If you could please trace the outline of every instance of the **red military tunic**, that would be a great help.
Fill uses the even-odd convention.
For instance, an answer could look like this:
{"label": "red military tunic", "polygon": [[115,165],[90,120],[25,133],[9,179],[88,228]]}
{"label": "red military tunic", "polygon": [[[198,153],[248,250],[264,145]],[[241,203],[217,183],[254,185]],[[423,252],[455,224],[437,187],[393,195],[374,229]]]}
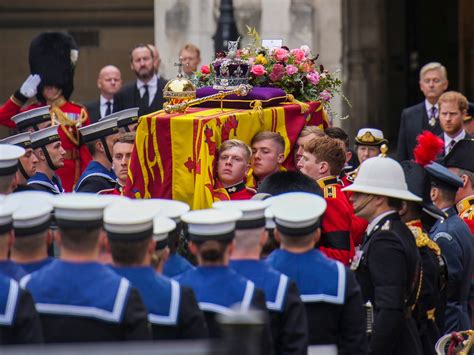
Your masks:
{"label": "red military tunic", "polygon": [[474,237],[474,196],[469,196],[457,203],[456,207],[459,214],[459,216],[469,227]]}
{"label": "red military tunic", "polygon": [[241,183],[231,186],[225,188],[230,198],[230,200],[248,200],[252,198],[256,193],[256,191],[246,186],[244,182],[241,182]]}

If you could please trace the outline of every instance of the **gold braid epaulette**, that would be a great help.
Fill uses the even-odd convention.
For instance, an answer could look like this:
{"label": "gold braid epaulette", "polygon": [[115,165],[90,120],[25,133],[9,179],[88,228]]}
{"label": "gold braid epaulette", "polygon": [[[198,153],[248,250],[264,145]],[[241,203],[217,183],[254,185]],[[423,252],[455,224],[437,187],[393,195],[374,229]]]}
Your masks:
{"label": "gold braid epaulette", "polygon": [[[66,134],[70,141],[77,146],[79,146],[79,133],[77,128],[81,127],[83,123],[88,119],[87,111],[82,107],[78,120],[74,120],[70,119],[58,106],[54,105],[50,109],[52,121],[56,120],[61,127],[62,131]],[[68,127],[74,127],[73,130],[68,129]]]}
{"label": "gold braid epaulette", "polygon": [[418,248],[425,247],[425,246],[432,250],[437,256],[441,255],[441,252],[439,247],[436,242],[435,242],[429,238],[429,237],[421,228],[417,226],[411,225],[408,223],[407,225],[414,235],[415,236],[416,244]]}

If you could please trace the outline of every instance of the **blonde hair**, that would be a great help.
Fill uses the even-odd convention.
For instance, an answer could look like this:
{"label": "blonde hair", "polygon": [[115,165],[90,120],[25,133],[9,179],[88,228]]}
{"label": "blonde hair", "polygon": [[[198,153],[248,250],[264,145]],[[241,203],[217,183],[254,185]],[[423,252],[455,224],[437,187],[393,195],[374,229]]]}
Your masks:
{"label": "blonde hair", "polygon": [[200,58],[200,49],[196,46],[194,44],[188,43],[189,44],[185,44],[184,47],[181,48],[179,52],[179,56],[185,50],[187,51],[196,53],[198,58]]}
{"label": "blonde hair", "polygon": [[441,107],[441,104],[444,103],[450,102],[451,103],[457,103],[458,107],[459,108],[461,112],[465,112],[467,110],[468,106],[468,101],[466,97],[460,93],[455,91],[449,91],[442,94],[439,99],[438,102],[439,107]]}
{"label": "blonde hair", "polygon": [[420,75],[419,80],[421,81],[424,75],[429,71],[436,70],[440,70],[445,80],[449,79],[448,78],[447,75],[447,71],[445,67],[440,63],[436,62],[430,62],[423,66],[420,71]]}
{"label": "blonde hair", "polygon": [[236,139],[230,139],[225,141],[221,144],[221,145],[219,149],[219,155],[223,152],[230,149],[234,147],[240,148],[244,151],[247,161],[251,159],[252,152],[251,148],[244,142],[240,140]]}
{"label": "blonde hair", "polygon": [[308,136],[312,134],[316,135],[316,137],[320,137],[325,136],[325,133],[320,129],[316,126],[304,126],[299,135],[299,137],[303,137]]}

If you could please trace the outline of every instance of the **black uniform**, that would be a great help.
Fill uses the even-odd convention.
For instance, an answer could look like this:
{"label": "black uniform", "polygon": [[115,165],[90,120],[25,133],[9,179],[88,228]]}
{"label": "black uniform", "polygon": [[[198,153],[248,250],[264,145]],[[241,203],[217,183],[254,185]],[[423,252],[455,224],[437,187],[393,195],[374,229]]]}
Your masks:
{"label": "black uniform", "polygon": [[151,334],[147,316],[147,312],[136,289],[131,286],[129,281],[117,275],[107,267],[97,263],[75,263],[56,260],[35,273],[25,276],[20,282],[22,286],[30,291],[34,299],[43,326],[45,343],[60,342],[78,342],[140,340],[151,340]]}
{"label": "black uniform", "polygon": [[34,190],[42,191],[50,193],[55,195],[62,194],[64,191],[59,176],[54,175],[51,181],[46,174],[37,171],[33,176],[28,179],[27,185]]}
{"label": "black uniform", "polygon": [[369,354],[422,354],[421,344],[415,322],[411,314],[411,307],[415,304],[420,278],[421,265],[420,258],[414,237],[408,228],[400,219],[396,211],[383,216],[366,237],[362,246],[362,254],[356,273],[365,302],[370,301],[374,309],[374,316],[373,331],[369,344]]}
{"label": "black uniform", "polygon": [[82,174],[79,178],[77,183],[74,189],[76,193],[77,192],[82,192],[97,193],[103,190],[108,190],[114,188],[116,184],[116,177],[113,171],[106,168],[103,165],[96,161],[91,161],[86,168]]}
{"label": "black uniform", "polygon": [[40,320],[35,308],[33,300],[29,292],[21,289],[16,281],[0,274],[0,344],[18,344],[39,343],[43,343],[43,338]]}

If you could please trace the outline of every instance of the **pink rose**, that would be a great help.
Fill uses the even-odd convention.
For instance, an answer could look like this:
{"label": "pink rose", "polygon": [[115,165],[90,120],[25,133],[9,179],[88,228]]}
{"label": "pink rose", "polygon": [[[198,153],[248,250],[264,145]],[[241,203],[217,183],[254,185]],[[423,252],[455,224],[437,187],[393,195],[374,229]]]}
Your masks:
{"label": "pink rose", "polygon": [[286,70],[287,75],[291,76],[297,73],[298,72],[298,68],[292,65],[287,65]]}
{"label": "pink rose", "polygon": [[304,50],[305,56],[309,56],[311,52],[309,46],[305,45],[302,45],[300,48],[303,52]]}
{"label": "pink rose", "polygon": [[320,76],[318,72],[311,72],[307,74],[306,77],[311,83],[311,84],[316,85],[318,84],[320,80]]}
{"label": "pink rose", "polygon": [[292,49],[290,53],[293,55],[294,59],[296,64],[300,64],[304,60],[306,56],[304,51],[300,49]]}
{"label": "pink rose", "polygon": [[278,81],[282,79],[285,73],[285,67],[282,65],[277,63],[277,64],[274,65],[272,71],[269,76],[272,81]]}
{"label": "pink rose", "polygon": [[259,77],[267,73],[263,65],[259,65],[259,64],[257,65],[253,65],[251,69],[251,73],[257,77]]}
{"label": "pink rose", "polygon": [[324,101],[328,102],[331,98],[331,96],[332,96],[330,92],[326,90],[324,90],[319,94],[319,98],[323,100]]}
{"label": "pink rose", "polygon": [[285,49],[283,48],[279,48],[274,50],[273,54],[277,61],[282,62],[287,61],[288,59],[289,52]]}
{"label": "pink rose", "polygon": [[200,69],[201,73],[204,74],[210,74],[210,69],[208,65],[202,65]]}

